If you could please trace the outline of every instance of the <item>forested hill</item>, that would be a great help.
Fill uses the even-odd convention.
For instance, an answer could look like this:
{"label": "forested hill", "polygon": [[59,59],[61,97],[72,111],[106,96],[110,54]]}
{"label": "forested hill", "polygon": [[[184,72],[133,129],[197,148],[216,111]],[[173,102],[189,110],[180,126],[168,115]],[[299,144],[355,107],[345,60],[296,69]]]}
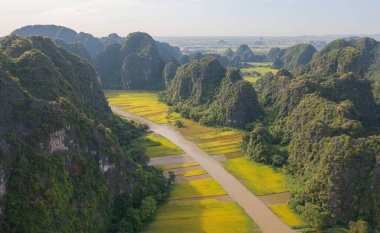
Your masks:
{"label": "forested hill", "polygon": [[101,40],[88,33],[82,32],[78,33],[71,29],[62,26],[50,25],[30,25],[15,30],[11,34],[16,34],[22,36],[29,36],[38,35],[60,40],[68,44],[77,43],[81,43],[86,49],[92,59],[94,59],[97,55],[99,53],[103,50],[104,46]]}
{"label": "forested hill", "polygon": [[272,61],[273,61],[273,67],[279,68],[294,69],[303,65],[305,65],[310,62],[313,56],[317,51],[312,45],[308,44],[298,44],[285,49],[276,48],[272,48],[270,51],[268,55],[268,59]]}
{"label": "forested hill", "polygon": [[348,40],[343,39],[334,41],[329,44],[322,50],[316,54],[308,65],[301,68],[295,73],[298,75],[311,75],[321,77],[327,77],[339,75],[347,73],[351,73],[361,79],[365,79],[371,82],[373,94],[377,103],[380,104],[380,42],[370,38],[360,38],[362,39]]}
{"label": "forested hill", "polygon": [[230,60],[231,63],[237,65],[241,62],[261,62],[265,60],[265,55],[261,55],[255,54],[253,52],[249,47],[248,45],[244,44],[240,46],[239,46],[235,52],[231,51],[233,50],[226,51],[226,55]]}
{"label": "forested hill", "polygon": [[[380,43],[370,38],[335,40],[318,52],[311,45],[305,44],[296,45],[285,50],[273,49],[269,55],[290,70],[282,69],[276,74],[268,73],[254,84],[254,89],[240,77],[239,71],[231,67],[224,69],[216,59],[209,56],[191,61],[183,65],[171,64],[165,79],[168,86],[167,90],[161,93],[160,98],[184,117],[193,119],[207,125],[229,126],[250,129],[244,139],[243,149],[247,157],[255,161],[285,168],[291,182],[292,199],[289,206],[305,217],[314,229],[321,231],[336,225],[350,225],[359,228],[364,225],[372,232],[380,232],[380,107]],[[234,56],[232,51],[228,51],[229,56]]]}
{"label": "forested hill", "polygon": [[207,56],[200,60],[195,60],[178,68],[174,75],[167,80],[168,87],[166,91],[161,93],[161,99],[173,107],[175,111],[180,112],[182,116],[193,119],[207,125],[220,125],[244,128],[248,124],[253,122],[260,114],[261,110],[257,101],[257,95],[251,84],[243,80],[238,69],[230,67],[226,69],[221,65],[217,59],[210,56]]}
{"label": "forested hill", "polygon": [[113,44],[107,47],[103,52],[99,54],[94,63],[99,75],[103,88],[108,89],[146,89],[161,90],[165,88],[165,82],[162,74],[165,64],[172,59],[176,60],[170,56],[179,56],[176,52],[177,50],[164,43],[158,43],[149,35],[145,33],[138,32],[129,34],[122,44]]}
{"label": "forested hill", "polygon": [[[25,36],[42,36],[51,38],[57,41],[59,45],[64,47],[74,53],[90,61],[94,61],[97,56],[104,50],[109,46],[113,46],[116,44],[124,44],[125,38],[113,33],[105,37],[98,38],[88,33],[82,32],[78,33],[72,29],[61,26],[53,25],[30,25],[15,30],[11,33],[16,35]],[[160,54],[166,61],[172,59],[178,59],[182,55],[180,49],[177,47],[173,47],[167,43],[155,41],[157,47]]]}
{"label": "forested hill", "polygon": [[295,181],[292,190],[293,197],[290,203],[293,209],[300,213],[316,228],[321,229],[338,224],[355,224],[363,220],[374,233],[380,230],[380,148],[378,98],[378,84],[380,80],[379,64],[379,42],[368,38],[353,40],[340,40],[332,42],[319,52],[315,54],[309,63],[290,72],[283,70],[276,75],[268,74],[256,83],[259,102],[264,112],[261,123],[257,123],[249,135],[245,138],[244,151],[253,160],[279,166],[286,165],[286,169]]}
{"label": "forested hill", "polygon": [[140,126],[124,121],[113,115],[109,108],[97,81],[95,72],[89,64],[61,47],[57,47],[50,39],[39,37],[21,37],[13,35],[5,38],[0,44],[0,133],[0,232],[136,232],[142,229],[145,223],[154,213],[159,202],[166,196],[168,184],[162,173],[146,164],[147,159],[136,140],[145,133]]}

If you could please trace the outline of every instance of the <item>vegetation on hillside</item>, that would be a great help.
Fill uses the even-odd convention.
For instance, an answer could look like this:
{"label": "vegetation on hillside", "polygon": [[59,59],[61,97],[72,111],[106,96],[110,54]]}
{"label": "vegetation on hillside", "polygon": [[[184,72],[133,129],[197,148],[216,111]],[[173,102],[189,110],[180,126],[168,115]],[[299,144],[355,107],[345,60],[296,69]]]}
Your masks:
{"label": "vegetation on hillside", "polygon": [[[165,89],[165,78],[167,78],[167,69],[164,70],[166,61],[172,63],[171,59],[175,59],[170,56],[179,57],[178,51],[167,44],[154,41],[152,37],[146,33],[136,32],[129,35],[122,44],[112,44],[106,48],[103,52],[98,55],[94,63],[104,89],[137,89],[160,90]],[[163,71],[165,72],[163,78]]]}
{"label": "vegetation on hillside", "polygon": [[248,45],[244,44],[240,46],[239,47],[233,54],[232,50],[228,50],[226,55],[231,57],[230,59],[232,64],[238,64],[242,62],[261,62],[265,60],[265,56],[261,55],[254,54],[252,50],[250,49]]}
{"label": "vegetation on hillside", "polygon": [[[379,42],[366,38],[355,40],[339,40],[333,42],[314,55],[309,63],[296,69],[292,72],[281,70],[275,75],[269,74],[257,81],[255,85],[264,114],[262,122],[254,127],[251,133],[246,136],[244,142],[244,149],[248,157],[256,161],[279,166],[285,164],[287,172],[296,180],[290,188],[293,196],[290,202],[291,208],[304,216],[307,221],[316,229],[322,229],[338,224],[348,224],[352,221],[352,228],[356,227],[355,222],[365,223],[371,233],[380,230],[378,223],[380,219],[379,179],[380,163],[379,159],[380,147],[380,139],[378,135],[379,119],[377,113],[376,94],[378,72],[377,53]],[[293,65],[287,67],[294,69],[300,65],[293,62],[298,60],[288,59]],[[278,51],[272,51],[272,56],[279,56]]]}
{"label": "vegetation on hillside", "polygon": [[308,44],[299,44],[285,49],[275,48],[271,49],[268,56],[273,62],[273,67],[278,68],[294,69],[298,67],[306,64],[311,60],[313,56],[317,51],[312,45]]}
{"label": "vegetation on hillside", "polygon": [[257,101],[257,96],[252,86],[247,82],[242,79],[239,70],[232,68],[224,69],[220,64],[217,59],[210,57],[205,57],[204,59],[194,61],[182,66],[178,69],[174,78],[170,83],[167,91],[161,93],[161,100],[172,106],[176,112],[180,112],[183,117],[193,119],[205,125],[222,125],[243,128],[254,120],[259,115],[260,111]]}
{"label": "vegetation on hillside", "polygon": [[113,115],[99,87],[94,70],[88,63],[62,48],[55,45],[50,39],[39,37],[20,37],[15,35],[4,38],[0,45],[0,118],[2,123],[0,127],[0,184],[1,188],[0,217],[0,232],[136,232],[141,230],[154,214],[158,205],[167,196],[170,183],[164,178],[162,172],[145,164],[148,160],[138,142],[145,133],[143,127],[125,121]]}
{"label": "vegetation on hillside", "polygon": [[[366,38],[357,40],[339,40],[333,42],[317,53],[311,46],[303,45],[295,46],[287,50],[273,50],[271,56],[280,57],[292,71],[281,69],[276,74],[267,73],[254,84],[255,90],[241,79],[239,72],[232,68],[224,69],[215,58],[207,57],[193,61],[177,68],[178,64],[166,69],[168,90],[159,97],[184,117],[193,119],[204,124],[239,127],[253,126],[244,139],[243,150],[249,159],[277,167],[285,166],[285,170],[293,181],[289,187],[292,194],[291,209],[302,215],[315,229],[323,229],[336,225],[344,225],[353,229],[364,228],[374,231],[378,228],[379,216],[379,187],[378,183],[380,140],[378,136],[379,119],[378,114],[378,78],[380,73],[378,68],[379,48],[378,42]],[[212,154],[212,145],[224,145],[225,142],[202,142],[198,145]],[[239,163],[231,169],[237,176],[246,177],[247,171],[242,174],[237,174]],[[189,131],[189,122],[184,121],[183,132]]]}
{"label": "vegetation on hillside", "polygon": [[78,33],[71,29],[62,26],[50,25],[30,25],[15,30],[11,34],[16,34],[22,36],[41,36],[48,37],[53,39],[57,39],[69,44],[76,43],[80,43],[80,46],[84,47],[89,55],[90,55],[90,59],[95,59],[96,56],[102,51],[104,47],[103,43],[99,39],[95,37],[90,34],[82,32]]}
{"label": "vegetation on hillside", "polygon": [[[276,73],[259,73],[260,79],[254,79],[254,86],[242,79],[240,71],[226,65],[231,64],[242,67],[245,62],[262,61],[266,58],[255,54],[246,44],[241,46],[235,51],[227,50],[225,56],[219,55],[206,56],[199,52],[183,56],[177,48],[154,41],[147,33],[131,33],[123,43],[121,37],[114,35],[102,39],[108,45],[95,61],[102,87],[110,89],[140,89],[161,90],[160,99],[171,107],[158,103],[156,93],[137,93],[139,99],[126,93],[110,99],[111,103],[159,123],[174,123],[182,133],[190,132],[186,137],[193,140],[210,154],[239,153],[241,145],[245,154],[253,163],[241,159],[229,160],[224,165],[241,180],[252,172],[251,179],[246,179],[246,186],[258,194],[286,191],[285,183],[276,186],[265,179],[282,177],[270,170],[264,170],[257,162],[283,168],[293,182],[289,187],[293,195],[289,205],[317,230],[323,230],[335,225],[344,225],[352,231],[380,232],[380,139],[379,135],[380,73],[380,43],[368,38],[334,41],[318,52],[311,44],[296,45],[286,49],[274,48],[267,54],[274,67],[283,68]],[[145,133],[143,127],[122,120],[111,113],[91,65],[66,50],[67,49],[87,59],[95,57],[82,42],[88,40],[96,43],[89,35],[53,27],[46,32],[44,28],[25,28],[17,32],[29,34],[36,30],[48,36],[61,29],[54,37],[62,40],[55,43],[46,38],[38,37],[25,38],[14,35],[4,38],[0,46],[0,119],[4,122],[0,127],[0,185],[1,190],[0,215],[1,230],[7,232],[72,232],[76,231],[95,232],[136,232],[142,229],[155,213],[158,204],[165,199],[170,185],[159,170],[148,166],[143,146],[151,145],[148,152],[151,157],[164,155],[163,150],[170,154],[177,154],[183,151],[161,138],[150,138],[160,143],[140,139]],[[227,126],[249,130],[241,144],[241,131],[209,132],[183,118],[192,119],[204,125]],[[185,193],[190,182],[172,195],[184,197],[196,197],[191,192]],[[285,206],[274,206],[274,211],[280,213],[293,213]],[[291,225],[303,224],[303,219],[288,219]],[[148,101],[156,101],[154,107],[143,105]],[[266,181],[260,190],[255,184]],[[121,99],[136,101],[126,105]],[[247,171],[253,167],[261,172]],[[198,166],[194,163],[179,166]],[[208,187],[209,183],[201,184],[197,186]],[[180,165],[166,165],[172,169]],[[261,178],[258,174],[269,176]]]}

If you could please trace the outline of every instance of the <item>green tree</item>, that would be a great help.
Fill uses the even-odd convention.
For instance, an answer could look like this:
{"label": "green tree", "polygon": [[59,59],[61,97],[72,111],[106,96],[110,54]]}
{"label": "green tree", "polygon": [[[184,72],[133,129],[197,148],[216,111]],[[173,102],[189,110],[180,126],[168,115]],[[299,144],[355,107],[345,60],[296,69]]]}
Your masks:
{"label": "green tree", "polygon": [[359,220],[355,222],[350,222],[349,225],[349,233],[370,233],[367,221]]}

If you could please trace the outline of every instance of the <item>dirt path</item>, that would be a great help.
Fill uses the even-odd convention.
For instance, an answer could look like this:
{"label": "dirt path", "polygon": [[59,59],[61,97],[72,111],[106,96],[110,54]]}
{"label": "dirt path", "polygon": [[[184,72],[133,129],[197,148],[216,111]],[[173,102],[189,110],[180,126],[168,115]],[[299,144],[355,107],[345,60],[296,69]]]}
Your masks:
{"label": "dirt path", "polygon": [[234,201],[238,203],[255,222],[259,226],[263,233],[282,233],[295,232],[283,222],[256,196],[251,193],[244,185],[228,172],[214,159],[205,152],[196,146],[193,142],[189,141],[171,127],[167,125],[160,125],[143,118],[127,112],[111,105],[113,112],[129,119],[143,123],[149,126],[151,130],[165,137],[177,145],[185,151],[187,155],[191,156],[196,161],[218,182]]}

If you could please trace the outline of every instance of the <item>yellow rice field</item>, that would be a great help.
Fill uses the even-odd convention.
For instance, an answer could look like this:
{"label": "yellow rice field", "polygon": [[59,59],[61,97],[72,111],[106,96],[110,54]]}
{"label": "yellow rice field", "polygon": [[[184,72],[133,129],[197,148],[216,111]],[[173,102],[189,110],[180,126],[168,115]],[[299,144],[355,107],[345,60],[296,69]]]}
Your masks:
{"label": "yellow rice field", "polygon": [[[186,233],[257,233],[261,232],[257,226],[245,212],[233,201],[223,201],[213,198],[213,196],[226,194],[216,181],[210,178],[183,182],[178,181],[174,186],[169,199],[176,201],[174,202],[169,202],[160,207],[152,223],[148,225],[147,229],[142,232],[149,233],[179,233],[177,232]],[[183,175],[187,177],[194,176],[207,173],[202,169],[197,170],[177,172],[176,175]],[[189,200],[185,198],[207,198],[199,200]]]}
{"label": "yellow rice field", "polygon": [[144,232],[145,233],[215,233],[257,233],[261,232],[255,224],[235,202],[221,201],[214,199],[206,199],[208,200],[187,201],[175,203],[168,203],[163,205],[159,210],[155,219]]}
{"label": "yellow rice field", "polygon": [[271,62],[246,62],[253,67],[271,67],[273,63]]}
{"label": "yellow rice field", "polygon": [[280,217],[285,223],[291,227],[299,227],[306,226],[307,224],[303,218],[301,217],[296,213],[290,209],[289,208],[287,204],[279,204],[281,205],[276,205],[270,206],[270,207],[274,213]]}
{"label": "yellow rice field", "polygon": [[[158,91],[124,91],[126,90],[116,91],[105,91],[105,94],[110,104],[137,115],[148,119],[159,124],[172,124],[175,120],[180,119],[184,122],[184,127],[178,129],[187,139],[193,141],[211,155],[235,153],[241,151],[241,146],[243,133],[240,131],[232,129],[226,129],[203,126],[198,123],[188,119],[181,118],[178,113],[169,113],[169,107],[158,100]],[[162,149],[158,148],[148,148],[148,154],[152,157],[161,156]]]}
{"label": "yellow rice field", "polygon": [[[242,67],[241,72],[245,80],[251,83],[255,83],[268,72],[273,72],[271,73],[276,74],[278,70],[278,69],[271,68],[272,64],[272,62],[249,62],[251,63],[247,63],[252,67],[247,68],[243,68]],[[256,73],[260,74],[258,75],[260,76],[253,75]]]}
{"label": "yellow rice field", "polygon": [[256,72],[260,74],[262,76],[263,76],[268,72],[273,72],[271,73],[276,74],[278,70],[276,69],[275,69],[268,67],[253,67],[249,68],[245,68],[241,69],[241,72],[243,75],[252,73]]}
{"label": "yellow rice field", "polygon": [[[238,130],[230,129],[207,127],[191,120],[182,118],[177,112],[169,114],[169,107],[158,100],[158,92],[150,91],[105,91],[106,96],[110,104],[137,115],[141,116],[159,124],[171,124],[178,119],[184,122],[184,127],[177,129],[185,138],[194,142],[201,148],[211,155],[225,154],[234,158],[222,162],[225,168],[238,179],[250,190],[257,195],[263,195],[284,192],[288,191],[283,174],[269,166],[249,161],[242,157],[241,148],[243,132]],[[256,225],[246,215],[235,202],[220,201],[216,199],[199,200],[197,201],[187,201],[176,203],[168,203],[162,206],[152,224],[150,224],[146,232],[169,232],[256,232],[260,232]],[[214,179],[208,178],[184,182],[177,181],[169,199],[176,200],[199,197],[210,197],[218,195],[225,195],[226,193]],[[149,139],[162,143],[158,146],[148,147],[147,152],[150,157],[180,154],[184,152],[165,138],[157,135],[148,135]],[[289,226],[297,226],[302,224],[299,216],[289,210],[286,204],[271,207],[272,210],[284,220]],[[200,163],[190,163],[186,164],[177,164],[157,166],[165,170],[198,166]],[[182,175],[186,177],[207,174],[202,168],[191,171],[178,172],[174,175]],[[260,68],[262,72],[267,71],[270,67],[255,67]]]}
{"label": "yellow rice field", "polygon": [[187,177],[201,175],[208,174],[206,173],[208,172],[203,169],[198,169],[198,170],[182,171],[173,173],[177,176],[182,175],[182,176]]}
{"label": "yellow rice field", "polygon": [[251,83],[255,83],[262,77],[247,76],[245,76],[244,79],[245,80]]}
{"label": "yellow rice field", "polygon": [[190,163],[186,164],[176,164],[162,165],[156,166],[164,170],[169,170],[173,169],[184,168],[191,167],[200,166],[200,164],[198,163]]}
{"label": "yellow rice field", "polygon": [[225,168],[245,185],[250,191],[256,195],[262,195],[278,193],[284,192],[288,191],[286,185],[284,176],[281,171],[276,171],[270,166],[250,161],[245,158],[237,158],[228,160],[222,162]]}
{"label": "yellow rice field", "polygon": [[[233,201],[222,201],[214,198],[211,196],[226,194],[216,181],[210,178],[203,179],[184,182],[177,181],[173,188],[170,198],[176,202],[169,202],[161,206],[152,223],[148,225],[147,229],[142,232],[149,233],[204,233],[257,233],[261,232],[257,226],[245,212]],[[187,177],[206,174],[206,170],[198,169],[197,170],[177,172],[174,175],[183,175]],[[181,200],[185,198],[198,198],[198,197],[207,199],[195,200]]]}
{"label": "yellow rice field", "polygon": [[213,196],[223,195],[227,194],[223,189],[214,179],[210,178],[204,178],[206,179],[193,180],[184,182],[180,181],[177,181],[174,188],[171,193],[169,198],[170,200],[190,198]]}
{"label": "yellow rice field", "polygon": [[151,140],[160,144],[159,146],[151,146],[147,147],[147,155],[152,158],[152,157],[156,157],[173,155],[184,154],[184,151],[176,145],[164,137],[160,135],[155,134],[151,134],[146,137]]}
{"label": "yellow rice field", "polygon": [[184,122],[186,127],[178,129],[185,138],[194,142],[201,148],[211,155],[223,154],[227,154],[241,151],[241,146],[242,142],[243,132],[233,129],[229,129],[209,127],[201,125],[199,123],[186,119]]}
{"label": "yellow rice field", "polygon": [[109,103],[109,104],[120,107],[121,109],[129,112],[146,118],[156,123],[160,124],[164,124],[172,122],[181,116],[176,113],[171,113],[169,117],[168,113],[169,107],[163,103],[158,100],[158,91],[117,91],[111,90],[109,91],[105,91],[105,95]]}

